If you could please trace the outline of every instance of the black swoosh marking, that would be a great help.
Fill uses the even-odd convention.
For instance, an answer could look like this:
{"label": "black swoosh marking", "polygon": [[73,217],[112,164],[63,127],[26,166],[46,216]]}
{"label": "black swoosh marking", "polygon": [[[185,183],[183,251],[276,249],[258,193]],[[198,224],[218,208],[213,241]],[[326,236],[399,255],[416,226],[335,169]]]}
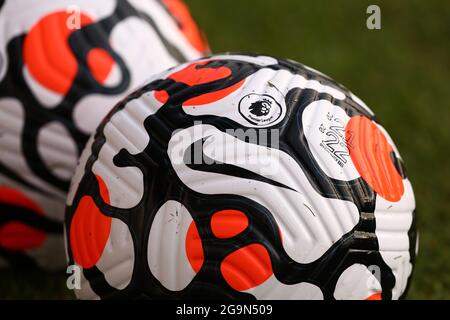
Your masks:
{"label": "black swoosh marking", "polygon": [[[205,142],[209,137],[204,137],[192,143],[186,150],[184,154],[183,161],[190,169],[200,171],[223,174],[230,176],[258,181],[297,192],[298,191],[286,185],[266,177],[244,168],[234,165],[214,160],[207,156],[203,151],[203,146]],[[202,163],[198,164],[191,160],[195,160],[194,155],[195,150],[194,145],[201,142],[202,146],[201,148],[202,152]]]}

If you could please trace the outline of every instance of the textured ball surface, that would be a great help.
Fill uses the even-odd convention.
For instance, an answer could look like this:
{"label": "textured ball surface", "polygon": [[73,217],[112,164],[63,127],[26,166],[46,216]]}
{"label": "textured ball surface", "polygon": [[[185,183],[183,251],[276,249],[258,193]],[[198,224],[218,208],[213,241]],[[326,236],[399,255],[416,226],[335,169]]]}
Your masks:
{"label": "textured ball surface", "polygon": [[202,56],[208,49],[187,8],[180,0],[94,0],[43,0],[39,1],[11,0],[1,1],[0,10],[0,259],[0,265],[11,265],[36,264],[47,269],[57,269],[65,265],[62,230],[66,194],[78,158],[90,135],[114,104],[152,75],[179,63]]}
{"label": "textured ball surface", "polygon": [[83,153],[69,192],[65,223],[69,262],[82,268],[81,289],[74,292],[82,299],[127,297],[171,298],[299,299],[398,299],[404,295],[412,272],[416,253],[415,201],[411,184],[406,176],[401,157],[392,140],[368,107],[348,90],[322,74],[298,63],[265,56],[231,54],[213,56],[178,66],[162,73],[118,104],[100,126]]}

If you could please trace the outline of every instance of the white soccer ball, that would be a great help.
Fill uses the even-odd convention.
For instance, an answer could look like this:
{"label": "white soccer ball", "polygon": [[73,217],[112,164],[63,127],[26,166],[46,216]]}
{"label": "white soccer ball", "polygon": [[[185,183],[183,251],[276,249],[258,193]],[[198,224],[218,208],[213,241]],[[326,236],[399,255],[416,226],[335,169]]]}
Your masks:
{"label": "white soccer ball", "polygon": [[0,3],[0,230],[0,266],[9,265],[35,264],[46,269],[58,269],[65,265],[62,235],[62,225],[66,193],[79,155],[89,136],[116,102],[138,85],[156,73],[182,62],[202,56],[208,50],[208,46],[189,13],[187,7],[179,0],[42,0],[38,1],[20,0],[8,0]]}
{"label": "white soccer ball", "polygon": [[416,252],[415,200],[411,184],[403,168],[403,161],[394,143],[368,107],[348,90],[329,78],[301,64],[266,56],[238,55],[216,55],[182,65],[160,74],[122,101],[102,123],[84,151],[69,192],[65,223],[70,263],[82,269],[81,289],[74,292],[81,299],[132,297],[188,299],[194,298],[277,299],[398,299],[404,295],[412,273]]}

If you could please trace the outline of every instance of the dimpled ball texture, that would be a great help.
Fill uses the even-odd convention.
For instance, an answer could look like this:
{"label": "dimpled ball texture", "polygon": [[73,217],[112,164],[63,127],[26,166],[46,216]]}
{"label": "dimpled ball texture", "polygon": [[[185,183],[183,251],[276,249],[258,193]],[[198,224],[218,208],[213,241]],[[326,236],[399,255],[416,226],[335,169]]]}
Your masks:
{"label": "dimpled ball texture", "polygon": [[65,226],[69,263],[80,267],[81,288],[74,291],[80,299],[109,298],[137,298],[178,299],[192,298],[245,299],[395,299],[403,297],[407,289],[417,250],[414,195],[399,153],[388,133],[375,119],[373,112],[355,95],[323,74],[296,62],[257,55],[223,54],[189,62],[163,72],[119,103],[102,123],[83,153],[68,195]]}
{"label": "dimpled ball texture", "polygon": [[0,249],[0,267],[35,266],[50,270],[62,268],[66,265],[63,236],[63,223],[66,195],[78,158],[89,137],[113,105],[153,75],[179,63],[198,58],[208,51],[208,47],[184,3],[179,0],[42,0],[38,1],[20,0],[0,1]]}

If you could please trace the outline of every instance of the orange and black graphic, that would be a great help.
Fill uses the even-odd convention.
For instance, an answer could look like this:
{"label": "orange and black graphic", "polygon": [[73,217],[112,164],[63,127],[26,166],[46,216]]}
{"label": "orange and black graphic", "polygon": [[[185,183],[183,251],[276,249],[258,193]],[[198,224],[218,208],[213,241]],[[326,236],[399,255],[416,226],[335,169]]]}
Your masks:
{"label": "orange and black graphic", "polygon": [[50,234],[62,234],[62,225],[52,220],[45,217],[42,210],[34,201],[24,194],[14,189],[0,185],[0,255],[8,260],[13,267],[21,267],[34,265],[34,261],[22,253],[25,251],[37,248],[43,244]]}
{"label": "orange and black graphic", "polygon": [[[81,200],[75,213],[70,228],[70,242],[72,253],[77,264],[86,269],[92,268],[100,258],[110,234],[111,224],[111,218],[102,213],[91,196],[84,196]],[[98,176],[96,176],[99,188],[99,193],[102,199],[105,203],[109,203],[109,195],[108,190],[102,179]]]}
{"label": "orange and black graphic", "polygon": [[[7,45],[7,54],[11,57],[21,57],[17,59],[12,59],[5,76],[0,83],[0,97],[11,97],[20,101],[25,109],[25,122],[22,137],[24,155],[33,173],[60,190],[68,189],[69,181],[56,176],[46,167],[37,150],[37,138],[40,128],[51,122],[56,121],[65,126],[81,152],[89,135],[81,131],[75,124],[73,117],[74,106],[85,96],[91,94],[117,95],[125,91],[130,84],[130,72],[123,59],[114,51],[109,42],[110,35],[115,25],[130,17],[137,17],[147,22],[153,27],[172,56],[179,61],[185,61],[183,54],[164,37],[151,17],[130,5],[125,1],[117,1],[117,6],[111,15],[98,21],[93,21],[88,14],[80,12],[80,29],[70,29],[67,23],[70,13],[62,11],[53,12],[43,17],[26,33],[13,38]],[[50,108],[45,106],[35,97],[24,76],[24,69],[40,87],[61,96],[60,102]],[[120,79],[116,84],[110,86],[105,83],[114,65],[119,69]]]}
{"label": "orange and black graphic", "polygon": [[[154,114],[145,119],[144,126],[150,138],[147,147],[139,154],[131,154],[124,148],[112,158],[117,167],[135,166],[144,172],[144,193],[140,202],[130,209],[113,208],[102,194],[101,184],[91,170],[105,141],[103,127],[108,120],[99,128],[85,172],[72,205],[67,208],[66,225],[68,243],[77,241],[78,220],[82,215],[86,199],[94,199],[96,209],[94,214],[119,219],[127,224],[133,239],[146,239],[134,243],[136,255],[134,263],[134,277],[125,289],[120,290],[111,286],[97,266],[90,261],[84,263],[77,252],[78,243],[69,248],[70,263],[76,262],[87,267],[83,272],[93,291],[102,298],[132,297],[189,299],[202,297],[251,299],[255,297],[245,291],[257,286],[273,275],[282,283],[288,285],[306,281],[319,287],[325,299],[336,299],[333,295],[340,275],[355,263],[380,266],[382,292],[367,298],[374,299],[390,299],[395,282],[393,271],[382,258],[375,229],[375,203],[378,195],[396,200],[401,193],[401,178],[405,178],[400,159],[393,156],[388,143],[382,137],[374,138],[380,134],[372,123],[373,117],[352,101],[349,92],[344,100],[338,101],[328,94],[309,89],[293,88],[285,96],[288,117],[274,126],[281,128],[282,144],[278,147],[297,161],[316,191],[324,197],[352,201],[359,210],[360,218],[356,226],[337,241],[317,260],[304,264],[294,261],[286,252],[282,243],[282,235],[273,214],[263,204],[238,194],[201,194],[193,191],[179,179],[167,153],[169,142],[175,129],[193,127],[197,120],[223,131],[230,129],[242,129],[243,126],[227,118],[214,115],[191,116],[181,106],[198,106],[219,100],[232,92],[249,77],[262,68],[281,69],[336,87],[331,80],[295,64],[282,60],[264,67],[253,63],[228,59],[195,62],[163,79],[153,81],[120,103],[113,112],[121,111],[127,103],[144,95],[152,94],[164,105]],[[342,181],[331,178],[321,171],[306,142],[303,131],[301,117],[305,107],[318,98],[334,102],[353,118],[346,131],[356,131],[356,136],[351,154],[363,174],[359,178],[349,181]],[[148,268],[145,244],[158,208],[169,200],[178,201],[189,210],[193,220],[187,233],[185,251],[196,276],[182,291],[171,291],[162,286]],[[184,163],[191,169],[244,177],[251,180],[259,177],[229,166]],[[380,157],[389,169],[387,173],[375,167],[366,172],[363,167],[373,162],[361,144],[374,148],[374,144],[382,146],[375,151],[375,157]],[[106,219],[101,217],[103,227],[92,231],[102,233],[92,237],[90,241],[105,242],[103,233],[107,226]],[[409,235],[411,244],[415,242],[415,230],[413,225]],[[238,269],[251,277],[240,278]],[[359,130],[359,126],[369,126],[369,131]],[[263,183],[275,183],[269,180]]]}
{"label": "orange and black graphic", "polygon": [[[69,179],[54,174],[40,154],[38,136],[41,131],[46,125],[56,123],[64,127],[75,144],[79,155],[91,133],[81,130],[75,119],[74,111],[78,103],[89,95],[97,95],[114,96],[125,92],[129,89],[132,74],[124,59],[112,48],[110,41],[113,30],[118,24],[131,17],[137,18],[148,24],[159,38],[167,53],[174,61],[183,62],[187,60],[185,54],[165,36],[160,27],[149,14],[138,9],[125,0],[116,1],[115,9],[110,15],[96,20],[81,9],[79,17],[79,26],[73,28],[69,23],[71,14],[64,9],[53,11],[41,17],[26,31],[10,39],[6,46],[6,55],[10,58],[8,64],[3,66],[7,70],[0,82],[0,98],[11,98],[17,100],[23,107],[23,126],[20,137],[22,154],[31,172],[41,180],[64,193],[69,188]],[[194,23],[181,3],[166,1],[181,22],[182,29],[194,44],[206,49],[206,44],[197,37]],[[36,217],[32,219],[22,219],[25,215],[14,217],[14,203],[5,202],[0,199],[0,231],[0,239],[4,239],[6,230],[13,230],[7,225],[17,218],[26,224],[34,224]],[[8,163],[0,163],[0,174],[31,190],[45,192],[25,178]],[[30,207],[24,208],[17,204],[17,211],[34,210]],[[0,248],[6,249],[10,248],[4,241],[0,240]],[[61,233],[62,228],[54,228],[55,232]],[[48,99],[39,98],[40,94]],[[110,81],[114,75],[117,79]],[[3,4],[0,0],[0,11]]]}
{"label": "orange and black graphic", "polygon": [[155,98],[162,103],[168,103],[166,102],[176,103],[176,97],[171,97],[171,91],[178,91],[181,85],[191,89],[185,93],[193,95],[186,99],[183,94],[183,101],[182,106],[200,106],[217,101],[225,97],[235,91],[242,86],[245,77],[249,75],[245,72],[237,74],[236,70],[233,73],[233,64],[229,64],[225,67],[222,61],[218,60],[214,61],[204,61],[193,63],[182,69],[168,76],[163,85],[164,89],[158,90],[155,94]]}

